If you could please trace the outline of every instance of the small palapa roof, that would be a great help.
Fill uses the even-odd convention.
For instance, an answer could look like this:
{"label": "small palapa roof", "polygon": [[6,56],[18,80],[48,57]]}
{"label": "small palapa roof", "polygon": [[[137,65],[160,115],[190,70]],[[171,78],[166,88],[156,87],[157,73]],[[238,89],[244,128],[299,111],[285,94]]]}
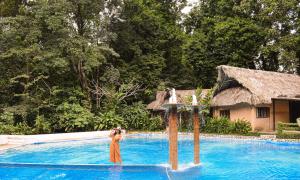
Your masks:
{"label": "small palapa roof", "polygon": [[[147,109],[155,111],[161,111],[165,110],[162,106],[163,104],[167,104],[169,102],[169,98],[170,96],[169,91],[157,91],[156,95],[156,99],[149,104],[147,105]],[[180,104],[185,104],[186,99],[194,95],[196,90],[176,90],[176,92],[177,102]],[[209,89],[203,89],[201,93],[201,96],[205,96],[207,94],[208,90]]]}
{"label": "small palapa roof", "polygon": [[212,106],[230,106],[238,104],[247,104],[254,105],[267,104],[271,104],[273,99],[300,99],[300,76],[294,74],[290,74],[267,71],[246,69],[244,68],[240,68],[229,66],[223,65],[217,67],[218,72],[217,87],[214,93],[212,101]]}

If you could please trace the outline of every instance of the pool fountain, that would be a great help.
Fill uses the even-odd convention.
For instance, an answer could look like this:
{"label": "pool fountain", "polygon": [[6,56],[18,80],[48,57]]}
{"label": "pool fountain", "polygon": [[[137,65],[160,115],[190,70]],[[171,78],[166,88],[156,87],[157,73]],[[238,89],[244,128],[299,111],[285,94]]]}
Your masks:
{"label": "pool fountain", "polygon": [[[165,111],[169,113],[168,117],[169,126],[169,130],[168,133],[169,135],[169,162],[173,170],[177,170],[178,168],[178,137],[177,116],[177,109],[183,106],[184,105],[177,102],[176,92],[174,88],[171,91],[171,95],[169,99],[169,103],[162,106],[168,110]],[[200,162],[199,154],[200,152],[200,144],[199,146],[200,141],[199,137],[200,133],[199,128],[200,128],[199,117],[199,110],[201,106],[199,106],[195,95],[193,95],[192,98],[192,110],[193,114],[194,136],[194,164],[199,164]]]}
{"label": "pool fountain", "polygon": [[193,95],[192,98],[192,104],[193,116],[194,134],[194,164],[199,164],[200,162],[199,154],[200,152],[200,137],[199,139],[200,131],[199,114],[199,108],[197,100],[195,95]]}

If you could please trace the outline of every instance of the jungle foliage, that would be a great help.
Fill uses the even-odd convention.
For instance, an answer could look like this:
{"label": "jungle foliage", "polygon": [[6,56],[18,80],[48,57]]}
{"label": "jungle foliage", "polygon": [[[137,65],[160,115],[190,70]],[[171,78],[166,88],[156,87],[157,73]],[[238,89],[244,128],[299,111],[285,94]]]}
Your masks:
{"label": "jungle foliage", "polygon": [[[155,98],[156,91],[172,87],[179,89],[192,89],[196,87],[212,88],[216,80],[216,66],[225,64],[248,68],[295,73],[300,73],[300,38],[299,34],[300,20],[300,6],[298,0],[213,0],[199,1],[188,14],[183,14],[181,10],[187,6],[187,0],[59,0],[2,0],[0,6],[0,133],[19,134],[66,132],[108,129],[118,125],[131,129],[155,130],[163,128],[161,120],[156,117],[151,118],[145,109],[145,105]],[[203,99],[204,103],[208,103],[210,99]],[[209,106],[204,110],[208,114]]]}
{"label": "jungle foliage", "polygon": [[206,124],[202,129],[201,131],[204,132],[208,133],[227,134],[236,134],[247,135],[249,134],[251,130],[251,126],[250,122],[242,119],[239,119],[232,121],[225,117],[217,117],[215,118],[210,118],[208,119]]}

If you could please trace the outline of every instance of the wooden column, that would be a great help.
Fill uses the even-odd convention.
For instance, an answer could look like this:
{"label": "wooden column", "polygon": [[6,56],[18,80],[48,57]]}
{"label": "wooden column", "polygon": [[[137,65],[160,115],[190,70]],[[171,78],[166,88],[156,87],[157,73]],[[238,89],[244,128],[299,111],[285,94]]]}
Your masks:
{"label": "wooden column", "polygon": [[193,116],[194,132],[194,164],[199,164],[200,162],[199,154],[200,152],[200,142],[199,137],[200,131],[199,133],[200,129],[199,116],[199,111],[198,107],[194,107],[193,110]]}
{"label": "wooden column", "polygon": [[273,113],[272,111],[273,115],[273,130],[276,131],[276,124],[275,119],[276,121],[275,116],[275,99],[272,99],[272,109]]}
{"label": "wooden column", "polygon": [[173,170],[177,170],[178,168],[178,137],[177,120],[177,109],[176,105],[170,107],[169,122],[169,159],[171,166],[171,167]]}

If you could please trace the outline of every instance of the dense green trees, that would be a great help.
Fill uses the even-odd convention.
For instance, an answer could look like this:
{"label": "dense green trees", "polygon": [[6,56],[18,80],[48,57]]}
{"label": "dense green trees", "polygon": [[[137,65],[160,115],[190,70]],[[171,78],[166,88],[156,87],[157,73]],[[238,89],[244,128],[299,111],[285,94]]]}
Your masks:
{"label": "dense green trees", "polygon": [[[189,89],[201,86],[205,88],[213,87],[216,76],[216,65],[227,64],[242,67],[293,73],[300,72],[300,38],[299,34],[300,20],[300,3],[296,0],[258,0],[199,0],[197,5],[187,14],[182,14],[182,10],[187,4],[187,0],[125,0],[38,0],[34,1],[18,0],[2,0],[0,6],[0,133],[39,133],[81,131],[110,128],[118,124],[133,129],[161,129],[161,123],[157,118],[149,119],[145,106],[137,101],[147,103],[153,99],[156,91],[170,87]],[[139,124],[147,124],[147,128]]]}
{"label": "dense green trees", "polygon": [[299,54],[298,50],[299,36],[299,2],[296,0],[283,1],[279,0],[265,0],[261,1],[251,0],[243,0],[239,1],[231,0],[208,0],[199,2],[198,6],[194,7],[185,20],[187,31],[190,36],[186,48],[186,58],[193,66],[195,75],[200,77],[197,82],[205,87],[213,86],[214,79],[207,77],[216,77],[215,69],[216,65],[227,64],[242,67],[267,70],[288,72],[293,73],[299,70]]}
{"label": "dense green trees", "polygon": [[181,9],[184,7],[185,1],[154,1],[130,0],[132,1],[125,1],[123,9],[120,14],[121,21],[114,22],[111,30],[117,34],[117,38],[111,43],[113,48],[120,56],[118,63],[114,64],[122,71],[122,77],[125,79],[133,79],[146,86],[149,91],[153,92],[157,87],[158,84],[160,88],[172,87],[183,88],[192,88],[193,86],[191,79],[190,72],[182,60],[183,52],[182,47],[185,41],[185,35],[180,24],[178,24],[181,18]]}
{"label": "dense green trees", "polygon": [[110,66],[110,61],[111,57],[118,56],[109,46],[109,42],[113,35],[109,30],[109,25],[114,18],[114,15],[118,13],[119,2],[115,1],[67,1],[63,0],[57,1],[44,1],[31,1],[25,4],[19,5],[20,9],[19,14],[1,19],[1,71],[1,91],[5,92],[1,96],[3,109],[14,114],[15,125],[19,122],[25,123],[29,126],[33,127],[40,116],[43,117],[46,122],[51,124],[51,131],[55,132],[81,130],[87,130],[100,103],[98,103],[99,99],[97,94],[101,81],[107,81],[107,79],[103,79],[106,68]]}

